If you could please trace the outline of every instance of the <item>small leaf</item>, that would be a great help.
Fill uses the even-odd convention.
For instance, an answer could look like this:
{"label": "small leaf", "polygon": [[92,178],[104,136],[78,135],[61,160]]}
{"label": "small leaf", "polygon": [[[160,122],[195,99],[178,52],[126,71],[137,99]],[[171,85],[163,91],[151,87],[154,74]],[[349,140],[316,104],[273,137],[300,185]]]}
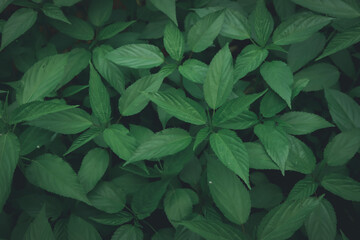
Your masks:
{"label": "small leaf", "polygon": [[102,239],[100,235],[94,226],[83,219],[77,216],[72,214],[70,217],[68,224],[68,239],[71,240],[83,239],[94,240],[100,240]]}
{"label": "small leaf", "polygon": [[257,115],[253,112],[246,110],[244,111],[235,117],[226,121],[222,123],[218,124],[218,127],[235,130],[242,130],[247,129],[255,125],[259,122]]}
{"label": "small leaf", "polygon": [[184,220],[187,217],[192,213],[192,204],[193,206],[192,200],[186,189],[177,189],[169,191],[165,196],[164,201],[164,210],[169,221],[176,223],[176,221]]}
{"label": "small leaf", "polygon": [[92,0],[89,5],[88,12],[88,17],[91,23],[97,27],[103,26],[105,22],[108,21],[111,15],[113,7],[113,0],[104,0],[102,1]]}
{"label": "small leaf", "polygon": [[79,18],[73,16],[69,16],[68,19],[71,23],[72,24],[65,23],[61,21],[55,20],[50,19],[50,24],[54,26],[58,31],[75,39],[81,40],[88,41],[93,39],[95,34],[94,31],[93,27],[87,22]]}
{"label": "small leaf", "polygon": [[176,27],[174,23],[170,22],[166,25],[164,32],[164,41],[163,39],[164,45],[166,50],[173,59],[177,61],[181,61],[184,52],[185,46],[185,41],[182,32]]}
{"label": "small leaf", "polygon": [[141,229],[132,225],[128,224],[124,225],[123,225],[117,229],[114,233],[111,238],[111,240],[125,240],[129,239],[134,240],[143,240],[143,233]]}
{"label": "small leaf", "polygon": [[242,40],[249,39],[250,37],[250,32],[248,21],[246,17],[240,12],[234,9],[230,8],[226,8],[224,12],[224,22],[221,29],[220,34],[220,35],[233,39]]}
{"label": "small leaf", "polygon": [[200,144],[209,136],[210,132],[210,131],[209,127],[205,127],[201,129],[200,129],[196,135],[195,138],[194,147],[193,145],[193,150],[195,150],[198,146]]}
{"label": "small leaf", "polygon": [[172,21],[177,27],[178,23],[176,17],[176,1],[174,0],[150,0],[151,3],[159,10],[169,17]]}
{"label": "small leaf", "polygon": [[77,3],[81,1],[82,0],[53,0],[54,4],[60,7],[63,6],[69,7],[72,6]]}
{"label": "small leaf", "polygon": [[132,214],[129,213],[124,211],[121,211],[121,212],[114,214],[105,214],[107,213],[99,214],[95,214],[97,215],[93,217],[89,217],[89,219],[93,221],[104,225],[113,226],[118,226],[128,222],[132,220],[133,218]]}
{"label": "small leaf", "polygon": [[198,60],[194,59],[188,59],[180,66],[179,67],[179,71],[182,76],[191,81],[195,83],[203,83],[206,77],[208,70],[209,66],[204,63]]}
{"label": "small leaf", "polygon": [[29,226],[26,231],[24,236],[24,240],[46,239],[51,240],[55,240],[54,234],[53,234],[51,226],[48,221],[45,210],[46,209],[45,205],[44,205],[34,220]]}
{"label": "small leaf", "polygon": [[64,14],[60,7],[57,6],[53,4],[47,3],[45,3],[42,8],[43,13],[47,16],[54,19],[59,20],[65,23],[71,24],[71,23]]}
{"label": "small leaf", "polygon": [[317,189],[319,184],[314,181],[313,179],[309,178],[305,178],[297,182],[291,190],[288,196],[287,200],[290,201],[300,199],[304,199],[311,196],[315,193]]}
{"label": "small leaf", "polygon": [[332,174],[326,175],[321,181],[321,185],[327,190],[332,193],[346,200],[360,202],[360,183],[356,181],[349,177],[334,173]]}
{"label": "small leaf", "polygon": [[266,182],[268,183],[263,183],[255,185],[256,186],[252,188],[250,192],[251,202],[251,207],[256,208],[261,208],[270,209],[278,205],[282,202],[283,198],[283,194],[281,188],[277,185],[270,183]]}
{"label": "small leaf", "polygon": [[128,22],[116,22],[108,25],[100,30],[98,36],[97,34],[97,38],[99,41],[109,39],[113,37],[127,28],[136,22],[137,21],[130,21]]}
{"label": "small leaf", "polygon": [[260,1],[256,1],[256,6],[254,10],[251,14],[250,17],[250,21],[252,29],[252,33],[255,40],[260,46],[264,47],[268,41],[270,37],[274,27],[274,21],[270,13],[266,7],[266,4],[264,0],[258,0]]}
{"label": "small leaf", "polygon": [[101,130],[95,127],[89,129],[74,140],[72,144],[69,148],[64,154],[64,156],[67,155],[77,149],[89,142],[96,137],[101,133]]}

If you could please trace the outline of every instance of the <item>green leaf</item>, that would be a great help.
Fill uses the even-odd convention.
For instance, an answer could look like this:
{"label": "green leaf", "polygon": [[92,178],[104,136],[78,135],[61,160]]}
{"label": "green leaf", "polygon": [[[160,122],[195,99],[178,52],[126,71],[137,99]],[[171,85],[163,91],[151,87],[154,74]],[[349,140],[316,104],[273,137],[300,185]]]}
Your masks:
{"label": "green leaf", "polygon": [[198,60],[194,59],[188,59],[180,66],[179,67],[179,71],[182,76],[191,81],[195,83],[203,83],[206,77],[208,70],[208,65]]}
{"label": "green leaf", "polygon": [[64,154],[64,156],[67,155],[77,149],[89,142],[96,137],[101,133],[101,130],[98,128],[94,127],[89,129],[83,133],[73,141],[72,145],[69,148]]}
{"label": "green leaf", "polygon": [[321,117],[315,114],[304,112],[299,112],[291,111],[293,112],[288,112],[282,115],[278,118],[279,125],[289,134],[296,135],[302,135],[309,134],[317,130],[332,127],[334,126]]}
{"label": "green leaf", "polygon": [[291,109],[291,102],[292,92],[291,87],[293,83],[293,77],[292,73],[290,69],[284,62],[278,61],[273,61],[271,62],[265,62],[260,68],[260,72],[262,76],[266,82],[287,104]]}
{"label": "green leaf", "polygon": [[12,180],[14,172],[18,163],[19,156],[20,150],[20,144],[16,136],[12,133],[2,134],[0,132],[0,186],[1,184],[0,193],[0,212],[2,212],[4,204],[5,204],[8,197],[11,191]]}
{"label": "green leaf", "polygon": [[258,47],[258,46],[251,44],[242,49],[241,53],[237,56],[235,64],[234,72],[235,80],[236,80],[240,79],[244,77],[250,72],[256,70],[267,57],[269,52],[266,49]]}
{"label": "green leaf", "polygon": [[111,240],[125,240],[129,239],[134,240],[143,240],[143,233],[141,229],[132,225],[128,224],[127,224],[118,228],[114,233],[111,238]]}
{"label": "green leaf", "polygon": [[170,128],[158,132],[150,138],[145,142],[141,143],[137,148],[127,163],[129,163],[144,160],[149,160],[159,158],[170,155],[174,154],[186,148],[192,141],[191,137],[188,132],[182,129],[178,128]]}
{"label": "green leaf", "polygon": [[221,29],[220,34],[220,35],[233,39],[242,40],[249,39],[250,37],[250,29],[247,18],[240,12],[234,9],[230,8],[226,8],[224,12],[224,22]]}
{"label": "green leaf", "polygon": [[261,115],[267,118],[269,118],[273,117],[280,112],[286,108],[287,106],[286,102],[277,94],[272,90],[269,90],[264,96],[261,100],[260,105],[260,111]]}
{"label": "green leaf", "polygon": [[224,129],[210,135],[210,144],[212,149],[215,153],[221,162],[228,168],[239,176],[246,184],[250,189],[249,176],[249,157],[246,149],[242,141],[234,131]]}
{"label": "green leaf", "polygon": [[97,27],[104,25],[104,23],[108,21],[111,15],[113,7],[113,0],[104,0],[102,1],[92,0],[89,5],[88,12],[88,17],[91,23]]}
{"label": "green leaf", "polygon": [[290,148],[290,144],[287,136],[281,128],[265,123],[267,124],[259,124],[254,127],[254,132],[264,146],[266,151],[271,158],[279,167],[283,175],[284,175],[286,163],[289,154]]}
{"label": "green leaf", "polygon": [[184,220],[187,217],[192,213],[192,204],[193,206],[192,200],[188,192],[189,189],[176,189],[174,190],[168,191],[164,199],[164,210],[169,221],[176,223],[176,221]]}
{"label": "green leaf", "polygon": [[97,38],[99,41],[109,39],[113,37],[127,28],[136,22],[137,21],[130,21],[128,22],[116,22],[108,25],[100,30],[98,36],[97,34]]}
{"label": "green leaf", "polygon": [[106,58],[118,65],[136,69],[151,68],[156,67],[160,65],[164,62],[164,56],[158,47],[153,45],[145,44],[128,44],[118,48],[107,54]]}
{"label": "green leaf", "polygon": [[39,148],[49,142],[49,139],[55,134],[51,132],[37,127],[28,127],[19,135],[20,147],[21,145],[20,155],[23,156],[28,154]]}
{"label": "green leaf", "polygon": [[26,123],[29,125],[34,126],[52,131],[53,132],[64,134],[75,134],[83,131],[89,128],[93,124],[91,120],[91,116],[85,111],[81,109],[77,108],[73,108],[71,109],[65,110],[54,113],[47,114],[36,119],[30,121]]}
{"label": "green leaf", "polygon": [[324,159],[328,165],[333,166],[340,166],[346,164],[349,160],[353,158],[358,151],[360,147],[360,129],[351,129],[353,130],[348,130],[341,133],[335,136],[327,145],[324,151]]}
{"label": "green leaf", "polygon": [[80,40],[88,41],[93,39],[95,34],[94,31],[93,27],[87,22],[79,18],[73,16],[69,16],[68,19],[69,20],[71,24],[65,23],[61,21],[55,20],[53,20],[49,21],[51,25],[53,25],[58,31],[75,39]]}
{"label": "green leaf", "polygon": [[116,125],[112,125],[104,131],[103,136],[106,143],[111,149],[111,150],[121,158],[125,160],[129,160],[133,154],[137,146],[137,144],[136,139],[129,134],[129,130],[122,125],[118,124],[114,124]]}
{"label": "green leaf", "polygon": [[97,183],[102,177],[105,173],[109,165],[109,154],[103,149],[98,148],[94,148],[87,153],[83,159],[78,173],[79,180],[86,192],[88,192],[94,188]]}
{"label": "green leaf", "polygon": [[230,95],[233,87],[234,82],[233,67],[233,61],[231,53],[227,43],[214,57],[211,61],[203,86],[205,99],[209,106],[213,109],[220,107],[227,99]]}
{"label": "green leaf", "polygon": [[226,102],[223,106],[216,111],[212,119],[212,123],[214,126],[218,126],[227,121],[236,117],[243,112],[254,102],[259,98],[265,94],[266,90],[262,92],[254,94],[244,95],[239,96],[239,97]]}
{"label": "green leaf", "polygon": [[307,198],[302,200],[287,201],[275,208],[268,212],[262,220],[258,228],[257,235],[259,240],[265,239],[270,240],[274,239],[279,240],[284,240],[290,238],[294,233],[297,230],[302,226],[307,217],[319,204],[320,200],[315,198]]}
{"label": "green leaf", "polygon": [[346,200],[359,202],[360,200],[360,183],[349,177],[334,173],[332,174],[326,175],[321,181],[321,185],[327,190],[332,193]]}
{"label": "green leaf", "polygon": [[169,17],[172,21],[172,22],[176,24],[177,27],[178,23],[176,17],[176,0],[150,0],[150,1],[158,10],[162,12]]}
{"label": "green leaf", "polygon": [[283,198],[283,194],[281,188],[277,185],[270,183],[266,182],[268,183],[263,183],[255,185],[256,186],[252,188],[250,192],[251,203],[251,207],[256,208],[261,208],[270,209],[278,205],[282,202]]}
{"label": "green leaf", "polygon": [[193,52],[202,52],[213,44],[213,42],[220,32],[224,21],[224,11],[219,11],[207,15],[196,22],[190,29],[187,36],[187,44]]}
{"label": "green leaf", "polygon": [[22,104],[38,100],[41,100],[52,92],[61,82],[65,76],[65,71],[67,63],[69,56],[68,54],[58,54],[52,56],[46,57],[32,65],[25,73],[20,81],[21,85],[20,91],[17,95],[17,99],[21,105]]}
{"label": "green leaf", "polygon": [[120,188],[117,187],[114,183],[110,182],[100,181],[92,191],[88,193],[88,197],[92,205],[96,208],[104,212],[111,214],[119,212],[124,208],[126,200],[124,191]]}
{"label": "green leaf", "polygon": [[89,217],[89,219],[96,222],[104,225],[113,226],[118,226],[128,222],[132,220],[133,218],[132,214],[124,211],[114,214],[105,214],[107,213],[99,214],[95,214],[97,215],[93,217]]}
{"label": "green leaf", "polygon": [[83,239],[94,240],[100,240],[102,239],[100,235],[94,226],[83,219],[82,218],[72,214],[68,222],[68,239],[71,240]]}
{"label": "green leaf", "polygon": [[176,27],[174,23],[170,22],[166,25],[164,32],[164,38],[163,40],[165,49],[173,59],[177,61],[181,61],[185,48],[185,41],[182,32]]}
{"label": "green leaf", "polygon": [[3,10],[7,8],[7,6],[13,2],[13,0],[4,0],[0,2],[0,12],[1,14]]}
{"label": "green leaf", "polygon": [[43,13],[47,16],[53,19],[55,19],[63,22],[68,24],[72,24],[71,23],[64,14],[60,7],[57,6],[53,4],[47,3],[45,3],[42,8]]}
{"label": "green leaf", "polygon": [[336,215],[333,207],[330,202],[323,198],[320,203],[313,211],[309,216],[305,222],[306,231],[309,238],[309,240],[334,240],[336,236],[337,222]]}
{"label": "green leaf", "polygon": [[28,181],[34,185],[53,193],[63,196],[79,200],[89,204],[89,200],[86,196],[85,191],[78,178],[78,177],[70,165],[62,159],[55,155],[45,154],[38,157],[32,162],[30,166],[26,168],[25,175]]}
{"label": "green leaf", "polygon": [[194,152],[197,147],[198,146],[209,136],[210,132],[210,128],[209,127],[205,127],[201,129],[200,129],[196,135],[195,137],[195,141],[193,147]]}
{"label": "green leaf", "polygon": [[270,37],[274,27],[274,21],[270,13],[266,7],[265,1],[263,0],[258,0],[260,1],[256,1],[256,6],[253,12],[251,13],[250,18],[250,22],[252,30],[252,33],[253,37],[258,44],[263,47],[267,44],[268,40]]}
{"label": "green leaf", "polygon": [[235,117],[220,124],[218,124],[218,127],[229,129],[238,130],[242,130],[247,129],[255,125],[259,122],[257,115],[253,112],[246,110],[244,111]]}
{"label": "green leaf", "polygon": [[341,131],[349,130],[355,128],[360,128],[360,107],[352,98],[345,94],[339,91],[330,89],[325,89],[325,97],[327,101],[330,113],[333,120],[337,126]]}
{"label": "green leaf", "polygon": [[2,36],[0,52],[2,50],[12,42],[22,35],[33,26],[37,19],[37,12],[31,9],[27,8],[20,8],[20,9],[14,12],[6,22],[2,30]]}
{"label": "green leaf", "polygon": [[355,4],[357,3],[351,4],[351,1],[345,0],[291,0],[295,3],[301,6],[309,9],[313,11],[321,13],[340,18],[355,18],[360,16],[360,9]]}
{"label": "green leaf", "polygon": [[313,179],[309,178],[305,178],[297,182],[291,190],[287,198],[288,201],[296,200],[300,199],[304,199],[308,197],[309,197],[315,193],[317,189],[319,184],[314,181]]}
{"label": "green leaf", "polygon": [[287,45],[303,41],[311,37],[315,33],[331,22],[333,18],[323,16],[314,14],[310,12],[301,12],[291,17],[285,21],[280,24],[275,30],[272,38],[273,42],[277,45]]}
{"label": "green leaf", "polygon": [[[342,32],[336,34],[330,41],[323,52],[316,60],[318,60],[342,50],[347,48],[359,42],[360,42],[360,24],[357,25]],[[359,16],[360,14],[360,9],[359,11]]]}
{"label": "green leaf", "polygon": [[300,71],[294,75],[294,81],[297,81],[301,79],[308,79],[309,81],[308,85],[302,90],[306,92],[324,90],[322,89],[328,88],[336,84],[338,81],[340,77],[340,73],[337,68],[330,64],[326,63],[318,63],[313,65],[312,65]]}
{"label": "green leaf", "polygon": [[51,226],[48,221],[45,210],[46,209],[45,205],[44,205],[32,223],[28,227],[24,236],[24,240],[29,240],[44,239],[55,240],[54,234],[53,234]]}
{"label": "green leaf", "polygon": [[94,68],[92,64],[90,64],[90,70],[89,91],[89,95],[91,108],[94,115],[98,118],[101,123],[105,124],[109,122],[111,117],[111,112],[110,97],[105,86],[104,85],[101,80],[101,78]]}
{"label": "green leaf", "polygon": [[20,106],[13,111],[11,115],[10,122],[12,124],[20,123],[20,122],[33,120],[48,114],[59,112],[77,107],[76,105],[72,106],[64,104],[51,101],[46,101],[42,102],[38,101],[33,101],[35,102],[30,102]]}
{"label": "green leaf", "polygon": [[195,101],[191,99],[186,97],[174,88],[170,88],[165,91],[154,93],[149,93],[145,95],[149,97],[149,99],[160,107],[166,112],[185,122],[187,122],[196,125],[204,125],[207,121],[206,115],[204,109],[200,104]]}
{"label": "green leaf", "polygon": [[54,4],[60,7],[63,6],[69,7],[72,6],[77,3],[83,0],[53,0]]}
{"label": "green leaf", "polygon": [[207,164],[207,174],[208,186],[210,190],[211,195],[216,205],[221,211],[225,216],[228,219],[232,222],[240,225],[246,222],[249,216],[250,212],[251,204],[250,197],[249,193],[242,183],[235,174],[221,163],[217,158],[209,157]]}

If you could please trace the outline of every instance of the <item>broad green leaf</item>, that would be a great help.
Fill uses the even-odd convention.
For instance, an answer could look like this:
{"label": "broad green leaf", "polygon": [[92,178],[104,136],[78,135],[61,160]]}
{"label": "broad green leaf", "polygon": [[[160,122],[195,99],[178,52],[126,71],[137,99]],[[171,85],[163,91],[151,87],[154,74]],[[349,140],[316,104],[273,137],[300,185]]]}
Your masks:
{"label": "broad green leaf", "polygon": [[61,21],[55,20],[53,20],[49,21],[51,25],[53,25],[58,31],[75,39],[80,40],[88,41],[93,39],[94,37],[94,30],[92,26],[87,22],[79,18],[73,16],[69,16],[68,19],[71,23],[72,24],[65,23]]}
{"label": "broad green leaf", "polygon": [[102,82],[101,78],[94,68],[92,64],[90,64],[90,70],[89,91],[89,95],[91,108],[94,115],[98,118],[101,123],[105,124],[109,122],[111,117],[111,111],[110,98],[109,93],[108,93],[106,88]]}
{"label": "broad green leaf", "polygon": [[190,29],[187,36],[187,44],[193,52],[201,52],[210,47],[217,36],[220,32],[224,21],[224,11],[219,11],[207,15],[196,22]]}
{"label": "broad green leaf", "polygon": [[249,45],[242,49],[241,53],[237,56],[235,64],[234,73],[235,80],[241,79],[241,78],[245,77],[248,73],[253,71],[259,67],[263,61],[267,58],[268,54],[268,50],[264,49],[252,44],[253,45]]}
{"label": "broad green leaf", "polygon": [[38,100],[41,100],[52,92],[61,82],[65,76],[65,72],[69,54],[58,54],[52,56],[46,57],[41,60],[37,62],[27,70],[20,81],[21,85],[20,91],[17,95],[17,101],[22,104]]}
{"label": "broad green leaf", "polygon": [[25,175],[28,181],[34,185],[53,193],[63,196],[79,200],[89,204],[89,200],[86,196],[85,191],[78,178],[78,177],[70,165],[58,156],[49,154],[45,154],[38,157],[32,162],[30,166],[26,168]]}
{"label": "broad green leaf", "polygon": [[191,137],[189,133],[182,129],[178,128],[170,128],[158,132],[150,138],[145,142],[141,143],[137,148],[127,163],[129,163],[144,160],[150,160],[174,154],[186,148],[192,141]]}
{"label": "broad green leaf", "polygon": [[116,125],[112,125],[104,131],[103,135],[104,139],[107,144],[115,154],[119,155],[118,156],[126,161],[130,159],[134,152],[137,146],[137,144],[136,139],[129,134],[129,130],[122,125],[118,124],[114,124]]}
{"label": "broad green leaf", "polygon": [[217,206],[225,216],[228,219],[232,222],[240,225],[246,222],[249,216],[250,212],[251,204],[250,197],[249,193],[242,183],[235,174],[221,163],[218,159],[213,157],[209,157],[207,163],[207,177],[208,185],[212,198]]}
{"label": "broad green leaf", "polygon": [[356,6],[356,2],[353,1],[354,4],[351,4],[351,1],[345,0],[290,0],[293,2],[301,6],[309,9],[313,11],[325,14],[336,17],[343,18],[353,18],[360,17],[360,11],[359,6],[360,5]]}
{"label": "broad green leaf", "polygon": [[277,207],[273,208],[270,212],[267,213],[263,219],[262,219],[257,231],[257,235],[259,240],[265,239],[270,240],[274,239],[279,240],[283,240],[287,239],[293,235],[295,231],[299,229],[303,224],[306,219],[309,215],[319,204],[320,200],[315,198],[308,198],[301,200],[287,201]]}
{"label": "broad green leaf", "polygon": [[274,21],[271,15],[266,6],[266,4],[264,0],[259,0],[257,1],[256,2],[256,6],[253,12],[251,13],[250,18],[250,22],[252,30],[252,33],[253,37],[258,44],[263,47],[267,44],[268,40],[270,37],[274,27]]}
{"label": "broad green leaf", "polygon": [[287,106],[286,102],[276,93],[272,90],[269,90],[264,96],[261,100],[260,105],[260,111],[261,115],[267,118],[269,118],[273,117],[280,112],[286,108]]}
{"label": "broad green leaf", "polygon": [[47,3],[45,3],[42,8],[43,13],[47,16],[54,19],[59,20],[65,23],[71,24],[70,22],[64,14],[60,7],[57,6],[53,4]]}
{"label": "broad green leaf", "polygon": [[282,202],[283,198],[283,194],[281,188],[277,185],[267,182],[268,183],[263,183],[255,185],[250,191],[251,207],[256,208],[261,208],[270,209],[278,205]]}
{"label": "broad green leaf", "polygon": [[292,92],[291,87],[293,83],[293,75],[290,69],[284,62],[278,61],[274,61],[270,62],[265,62],[260,68],[260,72],[262,76],[266,82],[287,104],[291,109],[291,102]]}
{"label": "broad green leaf", "polygon": [[194,143],[193,148],[194,151],[197,147],[198,146],[209,136],[210,132],[210,128],[209,127],[205,127],[201,129],[200,129],[197,134],[196,134]]}
{"label": "broad green leaf", "polygon": [[130,124],[130,132],[133,137],[135,137],[135,138],[138,143],[142,143],[148,141],[146,140],[154,135],[154,132],[151,130],[143,126],[139,125]]}
{"label": "broad green leaf", "polygon": [[77,216],[73,214],[71,214],[71,215],[68,222],[68,239],[71,240],[85,239],[92,240],[100,240],[102,239],[100,235],[94,226],[80,217]]}
{"label": "broad green leaf", "polygon": [[327,89],[325,92],[325,97],[327,101],[330,113],[333,120],[337,126],[341,131],[349,130],[355,128],[360,128],[360,107],[352,98],[345,94],[337,90]]}
{"label": "broad green leaf", "polygon": [[176,0],[150,0],[150,1],[158,10],[162,12],[169,17],[172,21],[172,22],[176,24],[176,27],[178,24],[176,16]]}
{"label": "broad green leaf", "polygon": [[113,226],[118,226],[128,222],[132,220],[133,218],[132,214],[128,212],[122,211],[121,212],[114,214],[107,214],[105,213],[101,214],[97,214],[94,216],[88,218],[93,221],[104,225]]}
{"label": "broad green leaf", "polygon": [[109,154],[103,149],[98,148],[94,148],[87,153],[83,159],[79,170],[78,173],[79,180],[83,187],[86,192],[88,192],[94,188],[97,183],[102,177],[105,173],[109,165]]}
{"label": "broad green leaf", "polygon": [[175,189],[167,192],[164,199],[164,210],[169,221],[174,221],[174,224],[176,224],[176,221],[180,221],[185,219],[187,217],[192,213],[192,204],[193,206],[192,200],[190,196],[187,192],[187,189]]}
{"label": "broad green leaf", "polygon": [[264,147],[266,151],[271,158],[279,167],[284,176],[285,168],[288,157],[290,150],[290,143],[286,134],[282,129],[275,126],[270,123],[264,124],[259,124],[255,126],[254,131],[256,135],[260,140]]}
{"label": "broad green leaf", "polygon": [[43,101],[45,102],[37,101],[33,101],[20,106],[13,111],[10,118],[10,123],[15,124],[20,122],[33,120],[48,114],[59,112],[77,107],[76,105],[74,106],[64,104],[51,101]]}
{"label": "broad green leaf", "polygon": [[20,8],[20,9],[14,12],[6,22],[3,27],[2,32],[1,46],[0,50],[2,50],[12,42],[22,35],[33,26],[37,19],[37,12],[29,8]]}
{"label": "broad green leaf", "polygon": [[289,134],[296,135],[302,135],[309,134],[317,130],[325,128],[333,127],[333,125],[321,117],[315,114],[304,112],[299,112],[291,111],[293,112],[288,112],[282,115],[278,118],[279,125]]}
{"label": "broad green leaf", "polygon": [[136,22],[137,21],[130,21],[128,22],[116,22],[108,25],[100,30],[98,36],[97,34],[97,39],[101,41],[102,40],[110,39],[130,26]]}
{"label": "broad green leaf", "polygon": [[254,94],[244,95],[239,96],[239,97],[226,102],[225,104],[216,111],[212,119],[212,123],[214,126],[218,126],[227,121],[237,117],[237,116],[243,112],[254,102],[259,98],[264,95],[266,91],[262,91],[264,92]]}
{"label": "broad green leaf", "polygon": [[91,0],[89,5],[88,12],[88,17],[91,23],[97,27],[104,25],[104,23],[108,21],[111,15],[113,7],[113,0],[104,0],[100,1],[96,0]]}
{"label": "broad green leaf", "polygon": [[234,131],[224,129],[210,135],[210,144],[212,149],[215,153],[221,162],[228,168],[239,176],[246,184],[250,189],[249,176],[249,157],[246,149],[242,141]]}
{"label": "broad green leaf", "polygon": [[44,205],[34,220],[29,226],[26,231],[24,238],[24,240],[47,239],[50,240],[55,240],[54,234],[53,234],[51,226],[46,215],[45,205]]}
{"label": "broad green leaf", "polygon": [[21,148],[20,153],[21,157],[28,154],[39,148],[49,142],[49,139],[55,134],[51,132],[37,127],[27,127],[19,136],[19,140]]}
{"label": "broad green leaf", "polygon": [[64,156],[67,155],[77,149],[89,142],[96,137],[101,133],[101,130],[98,128],[94,127],[89,129],[83,133],[74,140],[72,144],[69,148],[64,154]]}
{"label": "broad green leaf", "polygon": [[88,193],[88,198],[93,206],[98,209],[102,211],[107,213],[112,214],[119,212],[124,208],[126,200],[124,191],[120,188],[117,187],[114,183],[110,182],[100,181],[92,191]]}
{"label": "broad green leaf", "polygon": [[244,111],[235,117],[226,121],[222,123],[218,124],[218,127],[235,130],[242,130],[247,129],[255,125],[259,122],[258,117],[255,113],[247,110]]}
{"label": "broad green leaf", "polygon": [[83,0],[53,0],[54,4],[58,6],[64,6],[68,7],[72,6],[77,3]]}
{"label": "broad green leaf", "polygon": [[180,66],[179,67],[179,71],[182,76],[191,81],[195,83],[203,83],[206,77],[208,70],[209,66],[204,63],[198,60],[194,59],[188,59]]}
{"label": "broad green leaf", "polygon": [[123,225],[117,229],[114,233],[111,238],[111,240],[125,240],[129,239],[134,240],[143,240],[143,233],[141,229],[135,226],[128,224],[124,225]]}
{"label": "broad green leaf", "polygon": [[287,198],[288,202],[289,201],[300,199],[304,199],[311,196],[315,193],[317,189],[319,184],[314,181],[313,179],[309,178],[305,178],[297,182],[291,190]]}
{"label": "broad green leaf", "polygon": [[333,166],[340,166],[346,164],[349,160],[353,158],[358,151],[360,147],[360,129],[352,129],[343,132],[335,136],[327,145],[324,151],[324,159],[328,165]]}
{"label": "broad green leaf", "polygon": [[230,96],[233,86],[234,82],[233,67],[233,61],[231,53],[228,44],[227,44],[217,53],[211,61],[203,86],[205,99],[209,106],[213,109],[217,108],[226,102],[227,98]]}
{"label": "broad green leaf", "polygon": [[336,84],[338,81],[340,77],[340,73],[337,68],[330,64],[326,63],[318,63],[305,68],[294,75],[294,81],[297,81],[301,79],[308,79],[309,81],[308,85],[302,90],[306,92],[324,90],[322,89],[328,88]]}
{"label": "broad green leaf", "polygon": [[[323,52],[317,59],[318,60],[342,50],[347,48],[359,42],[360,42],[360,24],[357,24],[357,25],[351,28],[346,30],[343,32],[337,33],[330,41]],[[359,16],[360,14],[360,9],[359,11]]]}
{"label": "broad green leaf", "polygon": [[166,50],[173,59],[177,61],[181,61],[185,48],[185,41],[182,32],[177,28],[173,22],[169,22],[166,26],[164,32],[164,38],[163,40],[164,46]]}
{"label": "broad green leaf", "polygon": [[346,200],[359,202],[360,200],[360,183],[349,177],[342,175],[334,173],[332,174],[326,175],[321,181],[321,185],[327,190],[332,193]]}
{"label": "broad green leaf", "polygon": [[146,94],[149,98],[149,99],[160,107],[166,112],[170,114],[183,121],[196,125],[204,125],[207,121],[206,115],[204,109],[200,104],[193,100],[184,96],[175,89],[171,88],[161,92],[151,93]]}
{"label": "broad green leaf", "polygon": [[0,193],[0,212],[2,212],[4,204],[5,204],[8,197],[11,191],[12,180],[14,172],[18,163],[19,156],[20,150],[20,144],[17,138],[13,133],[9,133],[5,134],[1,133],[0,136],[0,186],[1,184]]}
{"label": "broad green leaf", "polygon": [[85,111],[81,109],[77,108],[65,110],[59,112],[47,114],[38,118],[34,120],[27,122],[28,125],[34,126],[52,131],[53,132],[64,134],[75,134],[83,131],[89,128],[93,124],[91,120],[91,116]]}
{"label": "broad green leaf", "polygon": [[313,211],[309,216],[305,222],[306,231],[309,238],[309,240],[334,240],[336,236],[337,222],[336,215],[333,207],[330,202],[323,198],[320,203]]}
{"label": "broad green leaf", "polygon": [[164,61],[164,56],[158,47],[153,45],[145,44],[128,44],[118,48],[107,54],[106,58],[118,65],[136,69],[151,68],[161,65]]}
{"label": "broad green leaf", "polygon": [[224,12],[224,22],[221,29],[220,34],[221,35],[228,38],[240,40],[249,39],[250,37],[250,31],[248,21],[246,17],[240,12],[235,9],[230,8],[226,8]]}
{"label": "broad green leaf", "polygon": [[285,21],[280,24],[275,30],[272,38],[273,42],[277,45],[287,45],[295,43],[301,42],[309,38],[315,33],[331,22],[332,18],[314,14],[310,12],[301,12],[291,17]]}
{"label": "broad green leaf", "polygon": [[131,208],[139,218],[139,219],[143,219],[149,216],[154,211],[155,211],[159,203],[166,191],[169,182],[167,181],[155,181],[157,182],[152,182],[145,185],[140,188],[134,195],[131,202]]}
{"label": "broad green leaf", "polygon": [[238,229],[217,220],[209,220],[202,218],[198,219],[196,219],[188,221],[183,221],[179,223],[184,226],[191,231],[195,233],[208,240],[240,240],[244,239],[240,233]]}

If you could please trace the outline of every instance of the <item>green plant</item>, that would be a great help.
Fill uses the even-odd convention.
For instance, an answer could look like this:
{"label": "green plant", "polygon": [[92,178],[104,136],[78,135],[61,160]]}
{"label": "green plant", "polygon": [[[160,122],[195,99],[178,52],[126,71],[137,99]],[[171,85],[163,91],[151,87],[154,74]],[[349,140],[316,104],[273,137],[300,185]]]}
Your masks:
{"label": "green plant", "polygon": [[360,196],[359,152],[360,144],[360,89],[359,82],[360,2],[353,0],[241,0],[235,1],[225,0],[89,0],[2,0],[0,4],[1,20],[0,87],[0,239],[66,239],[75,240],[84,239],[221,240],[252,239],[271,240],[296,239],[327,240],[356,238]]}

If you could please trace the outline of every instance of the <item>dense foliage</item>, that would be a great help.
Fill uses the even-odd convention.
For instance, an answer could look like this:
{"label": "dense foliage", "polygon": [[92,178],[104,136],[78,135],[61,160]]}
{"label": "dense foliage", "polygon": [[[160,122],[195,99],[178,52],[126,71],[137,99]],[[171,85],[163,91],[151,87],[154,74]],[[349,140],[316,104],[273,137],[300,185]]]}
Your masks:
{"label": "dense foliage", "polygon": [[15,240],[86,240],[110,239],[115,240],[201,240],[261,240],[308,239],[312,240],[359,239],[360,203],[360,105],[360,46],[360,2],[355,0],[89,0],[1,0],[0,96],[0,239]]}

